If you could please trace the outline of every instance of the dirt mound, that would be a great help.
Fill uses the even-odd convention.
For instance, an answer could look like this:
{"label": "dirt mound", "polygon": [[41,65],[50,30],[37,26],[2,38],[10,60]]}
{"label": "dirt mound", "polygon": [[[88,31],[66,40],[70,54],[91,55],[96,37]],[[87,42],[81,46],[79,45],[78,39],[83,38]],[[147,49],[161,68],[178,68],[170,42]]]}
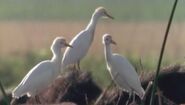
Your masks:
{"label": "dirt mound", "polygon": [[[90,74],[91,73],[79,71],[69,71],[64,74],[66,75],[57,78],[52,85],[51,85],[45,90],[38,95],[42,104],[49,104],[53,103],[65,105],[87,105],[94,104],[94,103],[100,95],[102,92],[101,88],[96,85],[93,80]],[[180,66],[170,66],[172,67],[164,68],[160,73],[160,75],[158,83],[158,87],[162,94],[160,98],[162,103],[162,105],[174,105],[178,104],[185,103],[185,71],[184,67]],[[118,105],[124,105],[126,102],[128,98],[128,93],[124,92],[121,91],[115,88],[112,88],[107,91],[104,96],[99,102],[97,105],[114,105],[118,102]],[[142,81],[142,86],[143,86],[145,90],[147,86],[150,81],[153,81],[155,74],[153,73],[145,74],[143,74]],[[16,101],[20,104],[26,103],[24,104],[36,104],[37,102],[34,97],[28,98],[25,96]],[[148,95],[146,96],[145,105],[149,105],[150,98],[151,92],[151,88]],[[159,105],[158,99],[159,99],[156,94],[155,97],[155,105]],[[140,99],[136,95],[136,103],[141,103]],[[123,93],[119,96],[119,93]],[[118,101],[119,97],[120,99],[119,103]]]}
{"label": "dirt mound", "polygon": [[[159,77],[158,86],[159,90],[163,93],[161,94],[165,97],[161,97],[163,104],[161,105],[166,105],[166,103],[172,103],[169,101],[175,102],[173,103],[180,104],[185,103],[185,83],[184,85],[185,81],[185,69],[184,67],[179,65],[174,65],[176,66],[172,66],[164,68],[160,73]],[[154,72],[144,83],[144,81],[142,82],[145,87],[147,86],[149,80],[150,81],[154,79]],[[147,103],[149,103],[149,97],[147,100]],[[157,100],[158,98],[156,97],[155,99]],[[157,104],[158,103],[154,104],[157,105]]]}

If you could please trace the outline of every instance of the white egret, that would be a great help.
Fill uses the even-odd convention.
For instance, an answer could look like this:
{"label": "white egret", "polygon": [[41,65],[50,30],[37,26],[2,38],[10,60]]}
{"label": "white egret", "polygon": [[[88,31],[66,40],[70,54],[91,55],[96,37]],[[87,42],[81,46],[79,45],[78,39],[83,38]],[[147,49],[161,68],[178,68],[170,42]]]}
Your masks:
{"label": "white egret", "polygon": [[67,44],[65,39],[62,37],[57,37],[53,42],[51,48],[51,50],[53,54],[53,56],[51,60],[46,60],[41,62],[31,69],[22,80],[18,86],[14,89],[12,93],[12,97],[17,99],[18,98],[24,95],[31,96],[35,96],[35,98],[38,102],[39,101],[37,95],[35,94],[37,94],[43,90],[43,89],[47,88],[48,85],[54,81],[56,77],[60,74],[61,64],[62,55],[61,52],[61,48],[63,48],[67,46],[71,47],[73,47],[68,44]]}
{"label": "white egret", "polygon": [[71,40],[70,45],[74,46],[73,47],[72,49],[70,48],[66,48],[62,61],[62,67],[64,68],[68,65],[73,64],[77,66],[77,69],[80,69],[80,61],[87,53],[94,38],[94,34],[97,22],[100,17],[107,17],[113,19],[113,17],[109,15],[103,7],[98,7],[100,8],[97,8],[93,14],[89,23],[86,28],[79,33]]}
{"label": "white egret", "polygon": [[139,79],[139,77],[134,68],[128,60],[124,57],[120,55],[115,53],[113,55],[111,49],[110,44],[115,44],[117,43],[113,41],[111,36],[108,34],[106,34],[103,36],[104,52],[107,65],[107,68],[110,73],[111,76],[114,81],[119,87],[125,91],[129,92],[129,101],[130,99],[132,94],[135,93],[142,99],[144,96],[145,92],[141,85],[141,83]]}

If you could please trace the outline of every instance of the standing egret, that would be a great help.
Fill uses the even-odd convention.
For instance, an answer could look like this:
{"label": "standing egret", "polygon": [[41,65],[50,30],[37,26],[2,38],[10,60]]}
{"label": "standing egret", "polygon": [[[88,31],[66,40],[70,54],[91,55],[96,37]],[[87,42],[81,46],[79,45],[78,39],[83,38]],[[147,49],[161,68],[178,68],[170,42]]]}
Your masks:
{"label": "standing egret", "polygon": [[100,7],[98,8],[97,8],[93,14],[89,23],[86,28],[79,33],[71,40],[70,45],[74,46],[73,47],[72,49],[70,48],[66,48],[62,61],[62,67],[64,68],[68,65],[73,64],[75,64],[73,65],[78,67],[75,69],[80,69],[80,61],[87,53],[94,38],[94,34],[97,22],[100,17],[107,17],[113,19],[113,17],[108,14],[105,9],[106,8]]}
{"label": "standing egret", "polygon": [[51,50],[53,54],[53,56],[51,60],[46,60],[41,62],[31,69],[27,74],[22,80],[18,86],[14,89],[12,93],[12,97],[17,99],[18,98],[24,95],[31,96],[35,96],[35,99],[39,102],[37,94],[47,87],[50,83],[55,80],[55,78],[59,75],[61,67],[61,58],[62,60],[61,48],[63,48],[67,46],[72,47],[71,45],[67,44],[65,39],[62,37],[57,37],[53,42],[51,48]]}
{"label": "standing egret", "polygon": [[144,89],[142,88],[141,83],[139,79],[139,77],[134,68],[126,58],[118,54],[112,54],[112,53],[111,49],[110,44],[115,44],[117,43],[113,41],[111,36],[108,34],[106,34],[103,36],[104,52],[107,65],[107,68],[110,73],[111,76],[115,83],[122,89],[128,92],[129,92],[129,101],[130,99],[132,94],[135,93],[142,99],[145,93]]}

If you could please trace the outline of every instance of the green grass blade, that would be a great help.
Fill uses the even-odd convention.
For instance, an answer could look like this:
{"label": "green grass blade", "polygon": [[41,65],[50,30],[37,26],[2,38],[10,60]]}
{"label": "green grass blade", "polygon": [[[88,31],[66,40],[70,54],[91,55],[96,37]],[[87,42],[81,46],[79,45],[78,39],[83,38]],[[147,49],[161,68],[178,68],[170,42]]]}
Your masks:
{"label": "green grass blade", "polygon": [[9,100],[4,88],[3,87],[1,80],[0,83],[0,88],[5,100],[6,104],[6,105],[10,105],[9,102]]}
{"label": "green grass blade", "polygon": [[150,104],[151,105],[155,104],[154,103],[154,97],[155,99],[154,95],[156,91],[158,78],[159,73],[160,69],[163,56],[166,43],[168,35],[172,21],[175,11],[178,0],[175,0],[172,10],[168,23],[164,38],[161,50],[159,59],[157,68],[156,75],[154,81],[154,85],[153,85],[151,97]]}

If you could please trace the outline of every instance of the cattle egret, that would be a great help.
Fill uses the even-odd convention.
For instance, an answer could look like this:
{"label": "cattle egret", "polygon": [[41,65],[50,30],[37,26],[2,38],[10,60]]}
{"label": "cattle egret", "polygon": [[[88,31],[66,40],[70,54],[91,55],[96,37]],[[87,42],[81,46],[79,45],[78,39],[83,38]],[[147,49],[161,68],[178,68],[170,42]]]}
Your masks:
{"label": "cattle egret", "polygon": [[108,34],[106,34],[103,36],[104,52],[107,65],[107,68],[111,76],[114,81],[119,87],[125,91],[129,92],[129,101],[132,94],[135,93],[142,99],[145,93],[144,89],[142,88],[141,83],[139,79],[139,77],[136,72],[134,68],[126,58],[120,55],[115,53],[113,55],[111,49],[110,44],[116,44],[112,39],[112,37]]}
{"label": "cattle egret", "polygon": [[87,53],[94,38],[94,34],[97,22],[100,17],[107,17],[113,19],[113,17],[108,14],[105,9],[106,8],[100,7],[98,8],[97,8],[93,14],[89,23],[86,28],[79,33],[71,40],[70,45],[74,46],[73,47],[72,49],[70,48],[66,48],[62,61],[62,66],[64,69],[67,65],[74,64],[74,66],[77,66],[76,69],[80,69],[80,61]]}
{"label": "cattle egret", "polygon": [[[53,54],[53,56],[51,60],[46,60],[41,62],[31,69],[27,74],[22,80],[18,86],[14,89],[12,93],[12,97],[16,98],[16,99],[24,95],[31,96],[35,96],[44,89],[59,75],[61,67],[61,58],[62,60],[61,48],[63,48],[67,46],[71,47],[73,47],[68,44],[67,44],[65,39],[61,37],[57,37],[53,42],[51,48],[51,50]],[[38,98],[37,96],[36,100]]]}

